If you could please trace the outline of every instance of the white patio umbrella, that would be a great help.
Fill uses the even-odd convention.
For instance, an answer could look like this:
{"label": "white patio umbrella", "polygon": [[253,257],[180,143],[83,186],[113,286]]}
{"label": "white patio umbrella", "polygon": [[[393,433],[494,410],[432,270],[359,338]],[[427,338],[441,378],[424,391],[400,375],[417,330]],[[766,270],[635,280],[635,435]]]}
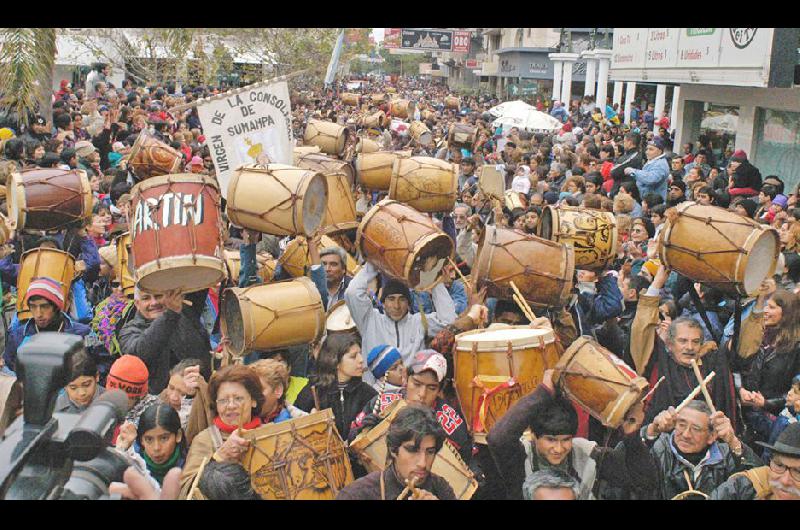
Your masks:
{"label": "white patio umbrella", "polygon": [[508,101],[491,108],[488,112],[492,115],[497,118],[505,116],[505,115],[518,114],[526,112],[530,109],[535,109],[534,107],[520,100],[513,101]]}
{"label": "white patio umbrella", "polygon": [[529,111],[516,114],[507,114],[496,119],[493,123],[493,127],[504,126],[515,127],[532,132],[550,132],[559,130],[562,126],[561,122],[555,118],[543,112],[538,111],[532,107]]}

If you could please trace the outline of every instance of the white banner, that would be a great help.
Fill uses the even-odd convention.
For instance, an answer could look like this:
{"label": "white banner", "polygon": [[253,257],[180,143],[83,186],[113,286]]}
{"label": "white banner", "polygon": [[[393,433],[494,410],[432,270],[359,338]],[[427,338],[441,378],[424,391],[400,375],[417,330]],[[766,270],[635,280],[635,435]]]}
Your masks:
{"label": "white banner", "polygon": [[216,170],[222,195],[227,199],[227,189],[232,172],[242,164],[280,163],[289,165],[293,164],[293,148],[294,142],[291,123],[291,110],[287,81],[282,81],[253,88],[225,97],[198,105],[198,113]]}

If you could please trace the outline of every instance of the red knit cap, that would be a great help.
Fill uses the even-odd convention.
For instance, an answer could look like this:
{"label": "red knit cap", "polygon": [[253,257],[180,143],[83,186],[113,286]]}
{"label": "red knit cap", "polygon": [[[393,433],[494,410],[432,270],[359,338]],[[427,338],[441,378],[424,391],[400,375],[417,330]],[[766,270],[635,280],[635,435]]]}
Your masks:
{"label": "red knit cap", "polygon": [[36,296],[44,298],[54,304],[58,309],[63,311],[65,305],[65,301],[61,283],[48,277],[38,277],[31,280],[25,295],[25,303],[27,304],[30,298]]}
{"label": "red knit cap", "polygon": [[122,356],[113,363],[107,377],[106,385],[107,389],[119,389],[125,392],[130,397],[141,397],[147,394],[148,388],[148,384],[149,372],[144,362],[140,358],[127,354]]}

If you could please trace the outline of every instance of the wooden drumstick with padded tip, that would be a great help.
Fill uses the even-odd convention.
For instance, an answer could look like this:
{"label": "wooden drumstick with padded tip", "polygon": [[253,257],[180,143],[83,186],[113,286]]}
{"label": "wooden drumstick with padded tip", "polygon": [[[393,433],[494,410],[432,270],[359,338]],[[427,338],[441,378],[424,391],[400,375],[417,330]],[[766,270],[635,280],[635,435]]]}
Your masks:
{"label": "wooden drumstick with padded tip", "polygon": [[698,365],[695,359],[691,359],[691,364],[695,375],[701,387],[701,391],[705,399],[707,404],[711,410],[712,414],[716,412],[716,408],[715,408],[711,397],[704,381]]}
{"label": "wooden drumstick with padded tip", "polygon": [[700,385],[698,385],[676,409],[675,412],[678,413],[691,401],[700,393],[703,386],[703,384],[708,384],[712,380],[716,373],[712,371],[702,382]]}

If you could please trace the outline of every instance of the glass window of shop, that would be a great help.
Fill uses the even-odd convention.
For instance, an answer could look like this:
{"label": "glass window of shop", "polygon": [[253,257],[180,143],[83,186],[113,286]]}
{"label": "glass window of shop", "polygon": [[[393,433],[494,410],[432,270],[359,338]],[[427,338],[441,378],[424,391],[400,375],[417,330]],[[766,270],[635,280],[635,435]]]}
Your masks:
{"label": "glass window of shop", "polygon": [[763,178],[769,175],[777,175],[784,181],[786,194],[794,193],[800,183],[800,141],[800,113],[794,112],[778,111],[770,109],[758,109],[754,142],[754,165],[760,169]]}
{"label": "glass window of shop", "polygon": [[739,117],[739,107],[719,105],[711,103],[705,103],[700,125],[699,136],[700,143],[706,148],[710,146],[715,164],[720,165],[731,156],[735,148],[736,131]]}

